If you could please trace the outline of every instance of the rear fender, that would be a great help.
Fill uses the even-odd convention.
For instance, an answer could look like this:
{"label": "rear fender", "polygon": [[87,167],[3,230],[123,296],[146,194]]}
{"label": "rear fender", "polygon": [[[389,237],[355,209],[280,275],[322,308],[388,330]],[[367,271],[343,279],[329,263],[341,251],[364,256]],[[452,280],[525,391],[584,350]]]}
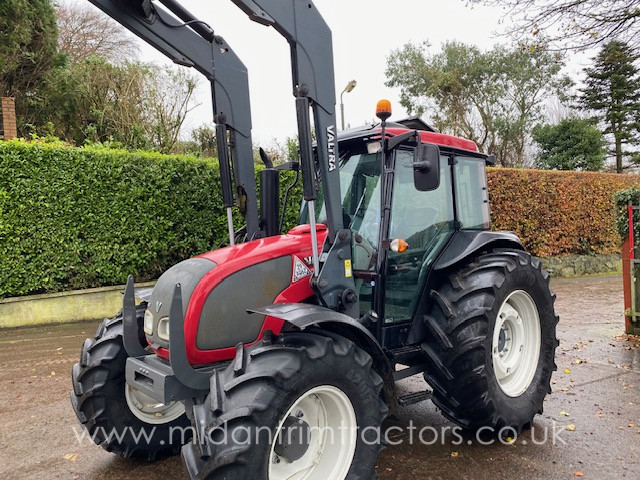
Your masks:
{"label": "rear fender", "polygon": [[[482,252],[497,248],[507,248],[524,251],[525,249],[517,235],[513,232],[499,231],[486,231],[458,230],[451,239],[439,256],[433,267],[433,271],[446,275],[447,269],[463,263]],[[425,324],[422,320],[422,316],[428,314],[430,309],[430,291],[432,287],[427,283],[423,288],[420,304],[417,311],[407,339],[408,344],[416,344],[422,342],[429,334]]]}
{"label": "rear fender", "polygon": [[525,250],[520,240],[515,233],[503,231],[481,231],[459,230],[455,234],[440,255],[434,266],[434,270],[444,270],[475,255],[481,251],[493,248],[511,248],[519,250]]}
{"label": "rear fender", "polygon": [[364,350],[372,357],[374,368],[384,381],[384,400],[390,408],[395,405],[395,389],[392,370],[390,363],[382,348],[374,336],[361,323],[346,315],[318,305],[297,303],[280,303],[256,309],[247,310],[251,313],[255,313],[284,320],[288,324],[302,331],[311,327],[317,327],[340,335],[353,341],[356,345]]}

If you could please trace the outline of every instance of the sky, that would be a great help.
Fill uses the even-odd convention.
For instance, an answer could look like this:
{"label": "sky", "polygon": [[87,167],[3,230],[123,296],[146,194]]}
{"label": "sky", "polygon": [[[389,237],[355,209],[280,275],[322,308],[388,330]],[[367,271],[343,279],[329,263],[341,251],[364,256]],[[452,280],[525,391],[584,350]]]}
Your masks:
{"label": "sky", "polygon": [[[375,107],[378,100],[384,98],[391,100],[394,111],[393,120],[408,116],[399,103],[400,90],[385,86],[387,57],[394,51],[409,42],[418,43],[428,41],[434,53],[444,41],[455,40],[474,45],[487,50],[497,43],[506,43],[507,39],[494,35],[503,28],[500,24],[503,12],[500,8],[492,7],[467,6],[465,0],[315,0],[316,5],[333,32],[335,74],[338,120],[340,125],[339,95],[351,80],[358,81],[357,87],[350,93],[344,93],[345,117],[346,125],[357,126],[375,119]],[[245,14],[229,0],[181,0],[182,4],[200,19],[205,21],[228,42],[248,68],[252,109],[254,143],[263,146],[271,146],[274,139],[282,139],[297,134],[288,44],[274,29],[251,22]],[[196,93],[197,107],[188,115],[184,131],[188,132],[199,125],[212,122],[211,96],[208,82],[201,76],[202,80]],[[139,59],[160,64],[171,62],[141,40]]]}

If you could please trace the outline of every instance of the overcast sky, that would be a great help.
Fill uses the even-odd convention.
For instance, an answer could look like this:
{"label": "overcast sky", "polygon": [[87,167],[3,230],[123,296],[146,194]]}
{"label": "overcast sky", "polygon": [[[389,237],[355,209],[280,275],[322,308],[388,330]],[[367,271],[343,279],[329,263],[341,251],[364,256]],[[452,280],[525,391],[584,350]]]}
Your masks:
{"label": "overcast sky", "polygon": [[[374,119],[375,105],[380,98],[391,99],[394,109],[394,119],[407,115],[399,103],[399,91],[385,86],[385,71],[387,55],[407,43],[428,41],[436,52],[442,42],[449,40],[461,41],[485,49],[507,39],[495,37],[494,33],[501,30],[502,9],[486,7],[467,7],[464,0],[315,0],[315,4],[323,15],[333,32],[337,104],[341,92],[350,80],[355,79],[359,83],[354,91],[344,95],[346,123],[355,126]],[[229,0],[182,0],[183,5],[198,17],[211,25],[217,34],[223,36],[248,67],[253,120],[253,137],[256,144],[268,145],[275,138],[281,139],[296,134],[296,120],[291,87],[289,48],[285,40],[273,29],[251,22],[246,15]],[[187,120],[186,130],[212,120],[210,89],[204,78],[197,93],[197,101],[202,104],[193,110]],[[145,44],[141,48],[140,60],[162,63],[166,61],[163,55]],[[338,107],[338,125],[340,120]]]}

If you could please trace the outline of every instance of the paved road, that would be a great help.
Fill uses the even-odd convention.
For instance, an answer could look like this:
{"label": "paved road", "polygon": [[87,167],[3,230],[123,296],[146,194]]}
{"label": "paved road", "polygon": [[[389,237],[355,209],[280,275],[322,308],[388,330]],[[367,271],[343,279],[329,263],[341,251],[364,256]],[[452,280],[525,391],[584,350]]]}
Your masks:
{"label": "paved road", "polygon": [[[558,372],[554,376],[552,393],[546,401],[544,414],[536,418],[533,431],[509,444],[482,445],[472,437],[460,437],[451,431],[453,425],[442,417],[431,403],[425,403],[406,408],[388,425],[399,427],[391,438],[394,443],[380,457],[378,469],[381,480],[428,479],[492,479],[573,479],[579,471],[587,478],[640,478],[640,351],[638,345],[618,337],[623,332],[621,279],[618,275],[554,281],[553,287],[558,295],[557,310],[561,317],[559,328]],[[97,322],[68,325],[0,331],[0,478],[9,480],[36,479],[73,479],[146,480],[162,478],[185,479],[180,460],[175,458],[151,464],[120,459],[93,445],[78,445],[74,431],[80,431],[68,399],[70,367],[75,363],[84,338],[94,332]],[[405,381],[403,389],[407,391],[425,388],[418,376]],[[421,444],[417,436],[422,429],[424,442],[433,443],[434,431],[447,433],[432,445]],[[575,425],[575,431],[562,431],[552,443],[554,425],[557,432],[567,425]],[[411,445],[411,430],[415,441]]]}

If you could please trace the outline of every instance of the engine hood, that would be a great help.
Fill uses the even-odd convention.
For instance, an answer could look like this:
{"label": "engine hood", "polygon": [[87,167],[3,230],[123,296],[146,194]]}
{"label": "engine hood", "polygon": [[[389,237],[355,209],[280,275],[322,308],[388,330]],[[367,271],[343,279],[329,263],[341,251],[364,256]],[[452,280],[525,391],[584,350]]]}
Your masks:
{"label": "engine hood", "polygon": [[[185,340],[188,359],[194,365],[210,363],[232,359],[235,354],[235,347],[239,342],[247,345],[258,341],[267,329],[277,334],[283,326],[282,320],[247,313],[247,309],[257,308],[274,303],[300,302],[312,296],[313,292],[309,282],[312,274],[310,225],[301,225],[284,235],[257,240],[205,253],[174,266],[161,276],[151,296],[149,308],[153,311],[155,305],[159,311],[154,317],[155,322],[170,309],[170,303],[176,283],[181,283],[183,295]],[[154,334],[146,336],[161,357],[168,358],[167,343],[158,338],[154,328]],[[328,231],[324,225],[317,225],[318,243],[323,244]]]}

